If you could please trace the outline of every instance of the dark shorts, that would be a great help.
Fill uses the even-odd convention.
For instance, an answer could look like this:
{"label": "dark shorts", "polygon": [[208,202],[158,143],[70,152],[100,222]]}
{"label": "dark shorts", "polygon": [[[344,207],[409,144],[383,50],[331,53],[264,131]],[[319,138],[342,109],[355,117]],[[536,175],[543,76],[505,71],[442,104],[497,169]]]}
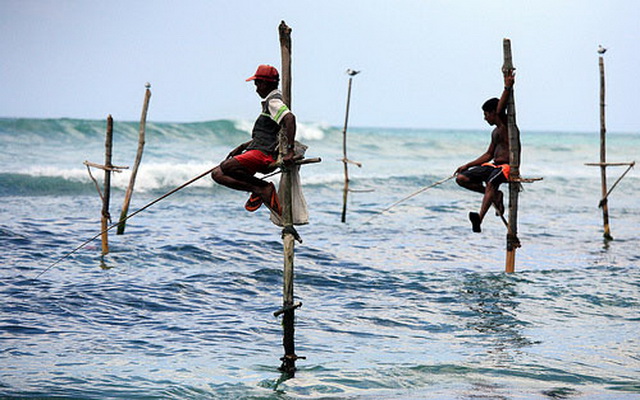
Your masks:
{"label": "dark shorts", "polygon": [[259,150],[249,150],[239,155],[233,157],[242,165],[252,174],[254,174],[258,172],[263,173],[267,173],[273,171],[273,168],[269,166],[276,161],[272,156],[265,154]]}
{"label": "dark shorts", "polygon": [[[501,166],[487,165],[481,165],[472,167],[460,173],[472,181],[479,182],[491,182],[497,186],[507,181],[505,173]],[[508,174],[508,170],[506,173]]]}

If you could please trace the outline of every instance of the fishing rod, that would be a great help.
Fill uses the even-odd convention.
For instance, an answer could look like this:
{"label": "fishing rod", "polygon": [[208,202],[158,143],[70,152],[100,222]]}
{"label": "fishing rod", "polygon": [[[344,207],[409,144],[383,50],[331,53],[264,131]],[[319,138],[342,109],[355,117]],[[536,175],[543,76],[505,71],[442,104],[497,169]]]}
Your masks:
{"label": "fishing rod", "polygon": [[37,280],[37,279],[56,265],[78,251],[89,243],[115,227],[162,200],[191,184],[212,172],[215,167],[195,177],[181,185],[152,201],[136,211],[132,213],[117,223],[114,224],[84,242],[68,253],[58,259],[37,275],[33,280]]}
{"label": "fishing rod", "polygon": [[372,219],[382,214],[401,203],[427,190],[444,183],[456,176],[456,173],[446,178],[436,182],[426,187],[422,188],[415,192],[397,201],[391,205],[384,209],[378,212],[366,221],[363,223],[365,224],[369,223]]}

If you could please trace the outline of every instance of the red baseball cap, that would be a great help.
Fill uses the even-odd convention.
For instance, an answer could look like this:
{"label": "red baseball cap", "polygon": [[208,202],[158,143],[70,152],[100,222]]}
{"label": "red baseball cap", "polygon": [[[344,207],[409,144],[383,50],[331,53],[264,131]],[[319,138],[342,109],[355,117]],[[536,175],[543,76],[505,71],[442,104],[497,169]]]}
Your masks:
{"label": "red baseball cap", "polygon": [[247,79],[245,81],[257,80],[255,79],[275,82],[279,82],[279,74],[276,68],[272,66],[268,65],[259,65],[254,75]]}

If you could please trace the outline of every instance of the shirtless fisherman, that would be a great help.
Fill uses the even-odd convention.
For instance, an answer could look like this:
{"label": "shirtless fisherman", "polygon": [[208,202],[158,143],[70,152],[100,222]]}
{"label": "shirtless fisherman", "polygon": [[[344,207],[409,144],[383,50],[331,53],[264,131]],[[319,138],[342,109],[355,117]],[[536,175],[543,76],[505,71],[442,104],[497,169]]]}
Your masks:
{"label": "shirtless fisherman", "polygon": [[287,139],[287,154],[283,157],[283,162],[291,162],[294,155],[294,143],[296,132],[296,121],[294,115],[283,101],[282,94],[278,89],[279,79],[279,73],[275,67],[267,65],[260,65],[254,75],[246,80],[255,82],[257,94],[263,99],[261,113],[254,124],[251,140],[241,144],[229,153],[226,159],[215,167],[211,175],[215,182],[236,190],[246,191],[252,193],[244,207],[249,211],[256,211],[263,203],[271,210],[281,216],[282,211],[276,190],[274,185],[254,176],[257,172],[266,173],[271,171],[270,165],[275,162],[278,154],[278,133],[283,128]]}
{"label": "shirtless fisherman", "polygon": [[476,159],[461,166],[456,170],[456,182],[461,186],[467,189],[484,194],[479,212],[469,212],[473,232],[481,232],[481,223],[492,203],[496,208],[497,215],[503,215],[504,211],[503,194],[498,188],[500,184],[508,180],[509,172],[509,142],[507,129],[506,112],[507,101],[511,90],[515,82],[513,71],[509,71],[505,74],[504,81],[505,87],[500,99],[494,98],[487,100],[482,107],[484,118],[490,126],[496,126],[491,135],[491,141],[487,150]]}

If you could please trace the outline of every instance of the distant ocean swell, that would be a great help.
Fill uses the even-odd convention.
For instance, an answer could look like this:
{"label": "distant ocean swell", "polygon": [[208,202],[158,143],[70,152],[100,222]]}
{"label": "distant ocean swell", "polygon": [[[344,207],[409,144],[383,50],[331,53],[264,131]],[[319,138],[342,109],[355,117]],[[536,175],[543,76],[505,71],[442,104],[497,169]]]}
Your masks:
{"label": "distant ocean swell", "polygon": [[[3,141],[18,143],[29,143],[63,139],[66,144],[76,141],[93,141],[97,139],[104,141],[106,129],[106,121],[70,119],[14,119],[0,118],[0,135]],[[253,122],[240,120],[215,120],[205,122],[177,123],[147,122],[146,131],[149,138],[184,140],[205,139],[213,144],[222,143],[237,143],[239,137],[249,137]],[[139,122],[122,122],[114,121],[114,141],[122,140],[138,142]],[[301,138],[315,140],[322,139],[324,132],[335,129],[319,124],[300,124],[298,133]]]}
{"label": "distant ocean swell", "polygon": [[[83,161],[88,160],[102,165],[104,158],[105,122],[67,119],[42,120],[18,119],[0,119],[0,184],[0,196],[26,195],[85,194],[93,190],[93,185]],[[136,183],[136,191],[168,190],[215,166],[238,144],[249,140],[252,123],[248,121],[219,120],[199,123],[148,123],[143,157]],[[132,167],[138,144],[138,122],[115,122],[112,165]],[[297,138],[304,142],[322,140],[325,134],[335,129],[315,124],[299,124]],[[129,183],[130,170],[126,169],[121,173],[112,173],[112,187],[116,190],[125,190]],[[210,179],[202,179],[192,187],[214,187]],[[101,182],[103,171],[93,170],[92,174]]]}
{"label": "distant ocean swell", "polygon": [[95,190],[92,185],[80,180],[68,179],[63,177],[47,176],[35,176],[27,174],[11,173],[0,173],[0,197],[5,196],[42,196],[88,194]]}
{"label": "distant ocean swell", "polygon": [[[0,196],[58,194],[78,194],[90,192],[93,185],[82,161],[102,163],[104,159],[105,122],[67,119],[40,120],[36,119],[0,119]],[[348,156],[364,164],[362,168],[351,167],[351,178],[365,189],[374,184],[384,184],[387,179],[410,179],[421,185],[430,183],[420,177],[431,176],[438,180],[450,175],[457,166],[478,155],[487,145],[488,133],[469,131],[367,128],[353,128],[348,131]],[[220,120],[194,123],[148,123],[145,148],[136,186],[137,191],[168,190],[213,167],[223,159],[234,146],[249,139],[252,123],[248,121]],[[597,160],[597,135],[579,134],[528,133],[523,134],[523,174],[552,178],[590,179],[598,175],[596,169],[583,166],[585,162]],[[302,124],[298,126],[298,139],[309,146],[307,157],[323,157],[322,165],[306,167],[304,171],[304,184],[336,185],[344,179],[340,161],[342,157],[342,132],[339,128],[318,124]],[[116,122],[114,128],[113,165],[131,166],[135,157],[138,139],[138,122]],[[640,135],[611,136],[609,155],[610,159],[628,157],[623,151],[634,146],[640,147]],[[124,170],[121,174],[112,173],[112,186],[117,190],[124,190],[128,184],[130,171]],[[210,180],[204,178],[193,187],[215,187]],[[97,170],[92,173],[98,180],[102,180],[102,172]]]}
{"label": "distant ocean swell", "polygon": [[[84,195],[97,193],[94,182],[90,179],[86,169],[79,168],[65,171],[47,171],[35,169],[27,173],[0,173],[0,197],[13,196],[49,196]],[[138,174],[135,188],[136,192],[156,194],[167,192],[215,166],[213,162],[209,164],[188,164],[180,165],[143,163]],[[360,190],[366,191],[382,185],[386,185],[402,187],[416,187],[428,185],[443,177],[420,173],[394,176],[374,176],[356,179],[353,183]],[[316,187],[330,189],[340,188],[344,183],[344,177],[334,172],[334,174],[304,176],[304,187],[312,188]],[[214,183],[208,175],[197,181],[191,184],[187,190],[192,194],[210,194],[225,190]],[[117,194],[125,191],[129,183],[129,174],[114,175],[111,178],[112,193]],[[103,172],[94,170],[92,174],[102,189]]]}

